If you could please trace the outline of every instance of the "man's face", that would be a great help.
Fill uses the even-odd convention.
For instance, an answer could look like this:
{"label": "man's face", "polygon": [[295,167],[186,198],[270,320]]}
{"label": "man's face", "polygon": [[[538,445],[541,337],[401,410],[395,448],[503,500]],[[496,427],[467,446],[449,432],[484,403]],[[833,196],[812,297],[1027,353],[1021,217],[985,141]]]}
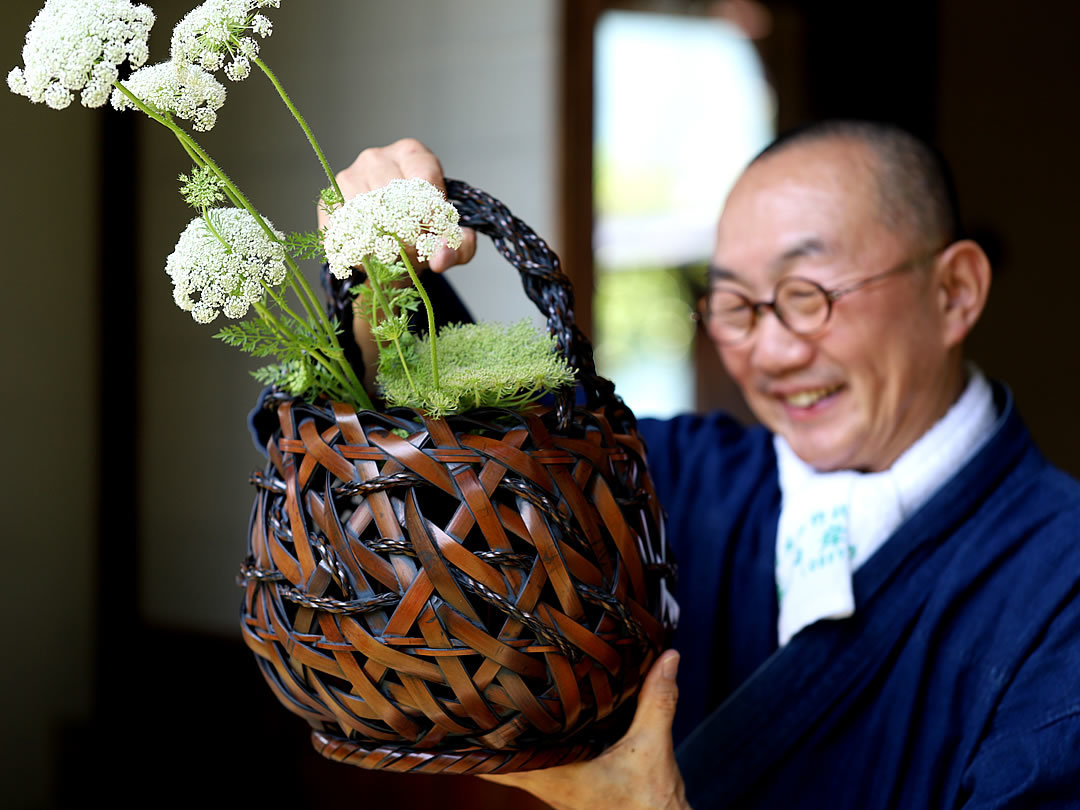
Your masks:
{"label": "man's face", "polygon": [[[724,362],[760,422],[786,439],[798,456],[819,470],[854,469],[873,471],[885,469],[944,414],[957,392],[950,390],[950,353],[943,338],[939,294],[935,290],[933,263],[882,279],[836,300],[828,324],[809,337],[788,332],[771,311],[762,311],[750,336],[738,344],[717,346]],[[726,272],[716,283],[741,292],[752,300],[771,300],[777,280],[792,275],[809,279],[829,290],[846,286],[890,268],[935,246],[920,244],[910,235],[892,230],[881,220],[871,167],[874,157],[867,147],[852,141],[830,139],[790,147],[751,166],[732,190],[719,223],[714,266]]]}

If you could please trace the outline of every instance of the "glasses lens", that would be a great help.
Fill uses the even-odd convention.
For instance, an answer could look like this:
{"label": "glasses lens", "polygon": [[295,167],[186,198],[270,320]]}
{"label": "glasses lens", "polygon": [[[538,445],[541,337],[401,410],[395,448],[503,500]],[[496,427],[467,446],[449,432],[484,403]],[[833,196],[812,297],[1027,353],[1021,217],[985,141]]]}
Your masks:
{"label": "glasses lens", "polygon": [[740,294],[728,290],[716,289],[711,292],[708,302],[708,322],[713,338],[722,342],[735,342],[746,336],[753,323],[754,311],[750,301]]}
{"label": "glasses lens", "polygon": [[776,298],[775,309],[782,320],[792,330],[799,333],[811,332],[823,326],[829,316],[829,303],[827,293],[818,285],[807,280],[796,278],[788,278],[781,281],[776,290]]}

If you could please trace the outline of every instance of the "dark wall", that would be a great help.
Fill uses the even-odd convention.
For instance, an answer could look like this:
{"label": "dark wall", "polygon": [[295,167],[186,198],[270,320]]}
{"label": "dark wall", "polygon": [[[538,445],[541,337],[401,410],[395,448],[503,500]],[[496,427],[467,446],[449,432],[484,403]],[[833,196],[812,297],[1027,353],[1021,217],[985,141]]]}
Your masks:
{"label": "dark wall", "polygon": [[1049,457],[1075,475],[1080,475],[1080,434],[1074,414],[1074,400],[1080,390],[1080,363],[1075,302],[1080,298],[1080,276],[1076,268],[1076,224],[1080,216],[1080,154],[1080,110],[1076,103],[1080,77],[1080,54],[1074,35],[1080,27],[1080,5],[1062,1],[1022,5],[970,0],[946,0],[939,9],[941,43],[937,88],[939,142],[952,162],[969,222],[998,259],[989,308],[971,341],[971,354],[987,371],[1009,383],[1038,443]]}

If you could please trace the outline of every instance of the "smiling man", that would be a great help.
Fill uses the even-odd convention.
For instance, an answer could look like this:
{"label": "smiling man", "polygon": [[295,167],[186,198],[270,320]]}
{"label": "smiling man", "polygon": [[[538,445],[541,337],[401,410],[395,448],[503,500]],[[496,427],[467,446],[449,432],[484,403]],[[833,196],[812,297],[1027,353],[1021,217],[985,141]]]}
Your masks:
{"label": "smiling man", "polygon": [[[673,652],[662,657],[642,688],[636,720],[623,740],[592,762],[492,779],[529,790],[558,808],[696,807],[815,808],[1015,808],[1080,806],[1080,485],[1048,464],[1034,447],[1006,387],[989,381],[964,358],[964,341],[983,310],[990,284],[990,264],[976,242],[958,238],[957,215],[944,166],[927,146],[891,125],[840,121],[814,125],[776,141],[750,164],[729,195],[718,225],[706,312],[707,331],[761,425],[747,429],[722,413],[640,421],[679,567],[680,625]],[[443,168],[418,141],[367,151],[341,177],[343,187],[361,192],[401,174],[440,181]],[[432,261],[438,271],[471,257],[472,244]]]}
{"label": "smiling man", "polygon": [[[729,372],[735,378],[757,418],[789,443],[796,454],[818,470],[855,469],[876,472],[887,468],[955,403],[965,382],[960,344],[981,310],[989,284],[989,264],[973,242],[954,242],[956,228],[943,175],[935,175],[932,154],[922,154],[902,136],[867,126],[835,125],[796,134],[773,146],[755,161],[731,192],[718,226],[708,324]],[[927,175],[917,189],[933,188],[938,210],[926,223],[916,216],[923,199],[889,200],[907,192],[892,179],[906,170]],[[782,303],[782,318],[757,317],[763,312],[749,305],[756,295]]]}

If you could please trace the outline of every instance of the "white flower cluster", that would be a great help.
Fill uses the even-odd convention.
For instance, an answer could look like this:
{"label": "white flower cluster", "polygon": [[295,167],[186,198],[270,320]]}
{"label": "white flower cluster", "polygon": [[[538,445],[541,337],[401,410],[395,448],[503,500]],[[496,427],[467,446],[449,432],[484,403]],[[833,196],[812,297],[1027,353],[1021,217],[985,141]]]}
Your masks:
{"label": "white flower cluster", "polygon": [[[171,44],[172,59],[181,64],[195,64],[212,73],[223,67],[228,78],[238,82],[250,76],[251,62],[259,53],[259,44],[254,38],[244,35],[249,31],[264,39],[272,34],[272,22],[264,16],[253,12],[264,7],[280,7],[280,0],[208,0],[187,14],[175,27]],[[226,56],[231,56],[232,61],[225,65]]]}
{"label": "white flower cluster", "polygon": [[[139,69],[124,82],[125,87],[133,94],[159,112],[171,114],[185,120],[192,120],[194,129],[198,131],[209,131],[217,121],[217,111],[224,103],[226,96],[226,88],[210,74],[196,66],[179,66],[173,60]],[[135,107],[130,98],[118,89],[113,89],[111,105],[118,110]]]}
{"label": "white flower cluster", "polygon": [[[251,304],[261,299],[264,293],[263,283],[273,286],[281,284],[286,276],[285,251],[281,244],[270,239],[249,212],[234,208],[217,208],[207,212],[220,239],[210,229],[202,217],[197,217],[190,222],[180,237],[173,253],[167,258],[166,271],[172,280],[174,288],[174,301],[183,311],[190,311],[195,322],[209,323],[217,317],[219,309],[229,318],[242,318]],[[285,236],[275,230],[275,235],[281,240]],[[197,293],[200,299],[196,302],[192,296]]]}
{"label": "white flower cluster", "polygon": [[148,57],[147,39],[155,18],[151,9],[144,5],[134,5],[127,0],[48,0],[30,25],[23,50],[24,68],[13,68],[6,79],[13,93],[25,96],[35,103],[43,102],[55,109],[66,108],[74,98],[73,91],[81,91],[81,103],[89,108],[105,105],[118,74],[118,66],[127,60],[134,68],[143,65]]}
{"label": "white flower cluster", "polygon": [[380,263],[389,264],[397,259],[401,245],[415,246],[418,260],[425,261],[435,254],[442,242],[455,249],[461,245],[462,232],[457,211],[437,187],[420,178],[391,180],[388,185],[352,198],[330,215],[324,239],[324,246],[331,273],[338,278],[348,278],[365,257],[373,255]]}

